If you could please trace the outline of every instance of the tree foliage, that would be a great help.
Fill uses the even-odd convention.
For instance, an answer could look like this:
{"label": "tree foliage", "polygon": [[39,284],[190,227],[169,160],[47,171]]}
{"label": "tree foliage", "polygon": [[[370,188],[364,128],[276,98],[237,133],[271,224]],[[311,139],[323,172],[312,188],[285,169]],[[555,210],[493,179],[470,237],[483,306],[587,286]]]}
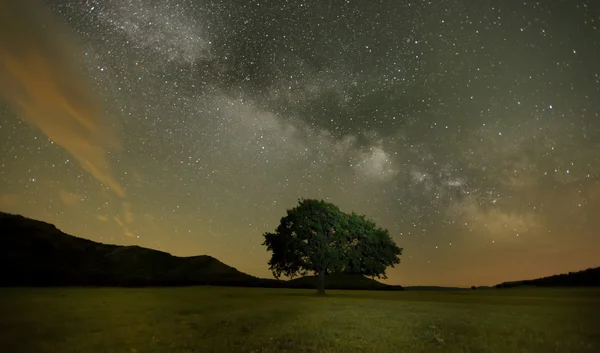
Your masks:
{"label": "tree foliage", "polygon": [[268,265],[277,279],[283,275],[292,278],[298,275],[305,275],[309,272],[318,273],[320,278],[319,291],[324,291],[324,277],[326,273],[341,272],[366,275],[370,277],[385,278],[386,268],[400,263],[399,257],[403,251],[394,242],[386,229],[378,227],[375,223],[356,213],[346,214],[336,206],[323,200],[307,199],[300,199],[297,206],[287,211],[287,215],[282,218],[274,233],[264,233],[264,244],[273,253]]}

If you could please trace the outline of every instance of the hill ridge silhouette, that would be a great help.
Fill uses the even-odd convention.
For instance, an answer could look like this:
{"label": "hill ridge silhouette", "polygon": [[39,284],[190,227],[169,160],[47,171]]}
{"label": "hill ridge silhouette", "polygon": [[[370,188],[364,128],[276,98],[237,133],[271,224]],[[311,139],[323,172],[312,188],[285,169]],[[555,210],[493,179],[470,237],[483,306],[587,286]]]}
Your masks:
{"label": "hill ridge silhouette", "polygon": [[[49,286],[84,285],[91,286],[178,286],[205,285],[316,289],[316,276],[304,276],[286,281],[256,277],[240,271],[209,255],[178,256],[159,250],[142,247],[138,245],[124,245],[106,244],[67,234],[50,223],[0,211],[0,286]],[[509,288],[525,286],[556,287],[600,286],[600,267],[534,279],[499,283],[492,288]],[[402,286],[388,285],[362,275],[346,274],[329,274],[326,279],[327,289],[404,290]],[[466,288],[427,286],[408,286],[408,290],[457,290]]]}
{"label": "hill ridge silhouette", "polygon": [[535,279],[515,281],[505,282],[496,285],[495,288],[510,288],[527,286],[542,287],[593,287],[600,286],[600,267],[596,267],[578,271],[559,274],[543,277]]}
{"label": "hill ridge silhouette", "polygon": [[[138,245],[122,245],[106,244],[64,233],[53,224],[19,215],[0,212],[0,286],[54,286],[77,285],[102,286],[173,286],[206,285],[287,288],[316,288],[310,276],[289,281],[260,278],[242,272],[209,255],[178,256],[159,250],[142,247]],[[328,281],[328,289],[401,290],[402,286],[390,286],[360,275],[344,275],[344,281],[336,280],[340,275],[331,274]]]}

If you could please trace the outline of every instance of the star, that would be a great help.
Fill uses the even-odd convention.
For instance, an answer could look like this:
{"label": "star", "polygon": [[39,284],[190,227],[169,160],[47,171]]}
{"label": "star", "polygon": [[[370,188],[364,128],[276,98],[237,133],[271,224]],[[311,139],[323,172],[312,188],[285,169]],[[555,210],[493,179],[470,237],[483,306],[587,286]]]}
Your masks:
{"label": "star", "polygon": [[[389,284],[469,286],[544,276],[598,265],[591,249],[600,247],[600,238],[589,236],[599,228],[600,188],[600,120],[595,110],[600,77],[595,52],[600,39],[589,9],[575,2],[553,2],[541,7],[531,3],[476,8],[466,1],[419,2],[397,1],[351,2],[324,5],[321,1],[259,3],[131,0],[87,1],[61,0],[37,1],[43,21],[37,20],[18,0],[9,0],[13,5],[9,21],[0,23],[0,76],[7,78],[0,87],[0,180],[0,209],[47,221],[70,234],[102,242],[146,246],[182,256],[208,254],[253,276],[270,277],[261,234],[273,230],[299,197],[323,199],[376,220],[406,252],[403,263],[387,272]],[[554,14],[561,13],[561,24],[573,29],[574,36],[559,28]],[[546,254],[561,256],[560,264]]]}

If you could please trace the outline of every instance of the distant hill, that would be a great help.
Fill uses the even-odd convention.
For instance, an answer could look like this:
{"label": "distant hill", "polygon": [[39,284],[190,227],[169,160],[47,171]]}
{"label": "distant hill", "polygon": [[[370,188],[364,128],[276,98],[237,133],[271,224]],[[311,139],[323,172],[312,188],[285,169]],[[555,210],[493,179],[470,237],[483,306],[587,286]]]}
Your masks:
{"label": "distant hill", "polygon": [[407,286],[406,285],[405,290],[418,291],[463,291],[468,289],[470,288],[454,287],[430,286]]}
{"label": "distant hill", "polygon": [[[51,224],[17,215],[0,212],[0,286],[51,286],[74,285],[109,286],[166,286],[207,285],[286,288],[316,288],[315,282],[308,277],[287,281],[258,278],[239,271],[210,256],[205,255],[188,257],[178,257],[161,251],[135,246],[121,246],[104,244],[66,234]],[[396,290],[400,286],[389,286],[361,276],[339,277],[332,275],[327,278],[327,288]]]}
{"label": "distant hill", "polygon": [[207,284],[258,285],[262,280],[239,271],[209,256],[177,257],[164,252],[135,246],[121,246],[104,244],[66,234],[57,229],[54,225],[16,215],[0,213],[0,285],[7,286],[50,285],[122,285],[126,286],[151,285],[180,285]]}
{"label": "distant hill", "polygon": [[497,288],[508,288],[524,286],[547,287],[581,287],[600,286],[600,267],[592,268],[576,272],[572,272],[535,279],[501,283],[495,286]]}
{"label": "distant hill", "polygon": [[[387,285],[359,274],[342,274],[328,274],[325,279],[325,285],[327,289],[346,289],[369,290],[403,290],[403,287],[398,285]],[[305,276],[287,281],[289,287],[294,288],[314,288],[317,286],[318,276]]]}

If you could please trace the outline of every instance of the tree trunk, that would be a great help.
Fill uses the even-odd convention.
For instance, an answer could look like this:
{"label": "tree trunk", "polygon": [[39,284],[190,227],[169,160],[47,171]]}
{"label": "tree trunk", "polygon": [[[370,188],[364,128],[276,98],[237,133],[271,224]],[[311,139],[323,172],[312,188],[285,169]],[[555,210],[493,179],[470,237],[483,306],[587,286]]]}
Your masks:
{"label": "tree trunk", "polygon": [[318,274],[318,286],[317,295],[325,295],[325,285],[324,280],[325,282],[325,276],[326,272],[325,270],[321,270]]}

